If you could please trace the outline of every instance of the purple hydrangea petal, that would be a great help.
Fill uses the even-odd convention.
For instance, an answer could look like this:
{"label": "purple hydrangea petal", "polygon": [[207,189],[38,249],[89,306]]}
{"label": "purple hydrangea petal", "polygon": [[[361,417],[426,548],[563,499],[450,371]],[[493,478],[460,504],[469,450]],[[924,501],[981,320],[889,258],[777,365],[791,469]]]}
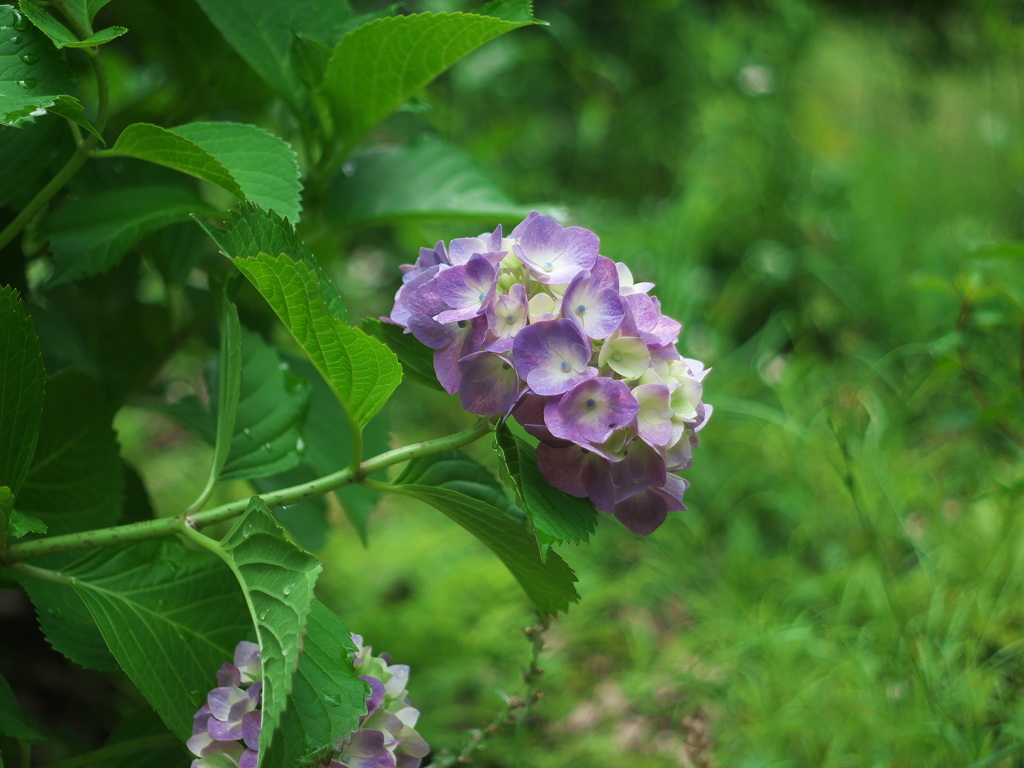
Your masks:
{"label": "purple hydrangea petal", "polygon": [[467,263],[473,255],[479,254],[488,256],[492,263],[498,263],[508,250],[502,248],[503,243],[501,233],[501,224],[493,233],[485,233],[477,237],[459,238],[451,240],[449,251],[449,257],[452,264],[458,265]]}
{"label": "purple hydrangea petal", "polygon": [[223,687],[237,687],[241,685],[241,674],[238,668],[232,664],[224,663],[216,675],[218,686]]}
{"label": "purple hydrangea petal", "polygon": [[519,237],[519,243],[512,248],[514,252],[530,270],[539,282],[550,284],[565,284],[570,282],[576,275],[593,267],[599,253],[599,239],[594,233],[580,227],[564,228],[549,216],[537,215],[526,224]]}
{"label": "purple hydrangea petal", "polygon": [[395,768],[395,756],[387,747],[389,740],[382,731],[367,728],[363,728],[355,734],[344,752],[344,764],[350,768]]}
{"label": "purple hydrangea petal", "polygon": [[621,327],[630,335],[639,336],[653,349],[675,344],[681,329],[681,323],[661,314],[660,305],[656,299],[640,292],[624,296],[626,313]]}
{"label": "purple hydrangea petal", "polygon": [[396,768],[421,768],[423,758],[404,754],[398,754],[396,757]]}
{"label": "purple hydrangea petal", "polygon": [[259,711],[247,713],[243,718],[242,723],[242,739],[247,747],[254,750],[258,749],[262,720],[262,713]]}
{"label": "purple hydrangea petal", "polygon": [[193,717],[193,729],[192,734],[194,735],[207,732],[207,723],[211,716],[210,708],[204,703]]}
{"label": "purple hydrangea petal", "polygon": [[506,352],[512,349],[515,335],[528,324],[529,308],[525,286],[517,282],[510,288],[508,293],[496,297],[494,301],[487,310],[488,328],[490,332],[495,338],[484,345],[485,349],[495,352]]}
{"label": "purple hydrangea petal", "polygon": [[415,338],[428,347],[435,349],[442,349],[450,344],[455,333],[454,328],[455,324],[442,324],[433,319],[441,312],[451,308],[441,299],[437,289],[436,276],[419,287],[408,297],[408,328]]}
{"label": "purple hydrangea petal", "polygon": [[218,741],[235,741],[243,738],[243,718],[235,721],[224,722],[212,716],[208,723],[208,731],[211,737]]}
{"label": "purple hydrangea petal", "polygon": [[239,759],[238,768],[256,768],[258,761],[258,752],[254,749],[246,749]]}
{"label": "purple hydrangea petal", "polygon": [[258,644],[247,641],[240,641],[236,647],[234,654],[234,665],[239,669],[243,683],[247,683],[260,680],[262,676],[260,657],[260,648]]}
{"label": "purple hydrangea petal", "polygon": [[411,274],[409,280],[405,281],[396,293],[394,305],[389,319],[396,324],[407,327],[411,311],[409,300],[413,293],[436,276],[441,268],[438,264],[425,270]]}
{"label": "purple hydrangea petal", "polygon": [[573,386],[597,375],[597,369],[588,366],[591,355],[591,343],[570,320],[562,319],[528,325],[517,334],[513,346],[513,353],[516,370],[537,395],[557,395],[566,392]]}
{"label": "purple hydrangea petal", "polygon": [[360,678],[367,682],[371,688],[371,694],[366,698],[367,710],[367,715],[372,715],[380,706],[383,701],[385,694],[385,688],[383,683],[378,679],[371,676],[361,675]]}
{"label": "purple hydrangea petal", "polygon": [[261,696],[263,684],[261,680],[252,685],[247,689],[247,693],[254,706],[259,706],[261,700]]}
{"label": "purple hydrangea petal", "polygon": [[440,273],[436,277],[437,290],[442,300],[453,308],[439,313],[435,318],[441,324],[470,319],[484,313],[493,301],[499,271],[482,255],[474,254],[465,265],[455,267]]}
{"label": "purple hydrangea petal", "polygon": [[634,439],[624,449],[624,459],[612,465],[611,471],[616,488],[616,502],[620,502],[649,487],[662,487],[667,481],[667,472],[665,459],[660,452],[643,441]]}
{"label": "purple hydrangea petal", "polygon": [[[616,505],[613,513],[626,528],[636,535],[648,535],[658,528],[665,520],[669,511],[678,511],[686,508],[681,501],[681,493],[677,484],[671,483],[662,488],[650,487],[635,493]],[[679,499],[675,494],[678,490]]]}
{"label": "purple hydrangea petal", "polygon": [[544,414],[545,422],[554,436],[574,442],[585,447],[591,443],[604,443],[614,431],[629,424],[637,414],[639,407],[636,400],[624,382],[604,377],[596,377],[576,385],[557,401],[551,401],[546,405]]}
{"label": "purple hydrangea petal", "polygon": [[448,345],[441,349],[436,349],[434,355],[435,372],[444,389],[452,395],[457,392],[461,383],[461,376],[457,362],[463,357],[478,350],[486,334],[487,329],[486,318],[478,317],[471,320],[455,322],[444,327],[452,329],[452,335]]}
{"label": "purple hydrangea petal", "polygon": [[612,270],[612,278],[608,279],[606,270],[600,271],[596,269],[592,272],[584,272],[577,275],[571,282],[563,297],[562,309],[566,317],[571,320],[588,336],[593,339],[605,339],[618,329],[623,320],[625,311],[617,289],[617,281]]}
{"label": "purple hydrangea petal", "polygon": [[517,240],[521,237],[526,227],[537,217],[543,215],[535,210],[531,210],[527,217],[513,229],[509,236],[510,239]]}
{"label": "purple hydrangea petal", "polygon": [[553,487],[577,497],[589,497],[601,511],[611,513],[617,499],[611,473],[611,465],[609,461],[596,453],[571,444],[566,447],[556,447],[542,443],[537,446],[538,466],[542,475]]}
{"label": "purple hydrangea petal", "polygon": [[213,717],[223,722],[229,722],[240,721],[243,715],[254,708],[254,703],[247,692],[237,687],[219,687],[210,691],[207,698],[207,704]]}
{"label": "purple hydrangea petal", "polygon": [[549,398],[527,392],[521,397],[510,414],[523,428],[529,434],[545,443],[563,447],[572,443],[554,437],[545,425],[543,416],[544,408]]}
{"label": "purple hydrangea petal", "polygon": [[482,415],[493,415],[509,413],[519,396],[522,385],[514,367],[511,362],[503,356],[489,352],[483,351],[470,354],[460,359],[458,363],[461,380],[459,391],[460,402],[465,410]]}

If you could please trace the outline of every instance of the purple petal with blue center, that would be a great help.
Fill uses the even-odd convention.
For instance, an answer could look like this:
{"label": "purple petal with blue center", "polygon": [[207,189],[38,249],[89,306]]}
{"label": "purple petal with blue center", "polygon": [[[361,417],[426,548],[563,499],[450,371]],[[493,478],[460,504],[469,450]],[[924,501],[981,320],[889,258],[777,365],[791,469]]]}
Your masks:
{"label": "purple petal with blue center", "polygon": [[465,265],[453,267],[436,275],[436,286],[441,299],[452,308],[439,313],[435,318],[441,324],[471,319],[484,313],[493,301],[499,271],[482,255],[474,254]]}
{"label": "purple petal with blue center", "polygon": [[520,283],[511,285],[508,293],[496,297],[487,311],[488,328],[494,339],[485,343],[484,348],[493,352],[507,352],[513,348],[514,336],[528,324],[529,306],[525,286]]}
{"label": "purple petal with blue center", "polygon": [[367,710],[367,715],[372,715],[379,707],[384,699],[385,691],[385,685],[378,679],[371,676],[363,675],[359,677],[371,686],[371,694],[366,698]]}
{"label": "purple petal with blue center", "polygon": [[592,352],[590,340],[568,318],[532,324],[522,329],[515,337],[513,351],[515,367],[521,378],[525,380],[533,392],[540,395],[556,395],[564,393],[577,384],[597,376],[597,369],[588,365]]}
{"label": "purple petal with blue center", "polygon": [[488,415],[508,414],[519,397],[522,385],[514,367],[509,359],[494,353],[483,351],[464,356],[458,363],[461,380],[459,390],[460,402],[465,410],[475,414]]}
{"label": "purple petal with blue center", "polygon": [[537,215],[524,226],[517,245],[512,248],[515,253],[530,270],[539,282],[551,284],[567,284],[580,272],[589,271],[594,266],[599,250],[599,239],[594,233],[580,227],[564,228],[549,216]]}
{"label": "purple petal with blue center", "polygon": [[615,489],[612,478],[610,462],[597,454],[576,445],[570,445],[566,447],[555,447],[542,443],[537,446],[538,467],[542,475],[553,487],[577,497],[589,497],[599,510],[610,513],[616,501]]}
{"label": "purple petal with blue center", "polygon": [[457,392],[461,383],[461,376],[458,366],[458,361],[470,353],[478,351],[486,335],[487,326],[485,317],[478,317],[471,320],[465,320],[443,326],[450,329],[451,339],[446,347],[434,351],[434,362],[435,372],[439,381],[448,393],[453,394]]}
{"label": "purple petal with blue center", "polygon": [[585,447],[592,443],[604,443],[614,431],[631,423],[640,408],[625,382],[603,377],[597,377],[576,385],[557,401],[549,401],[545,408],[544,416],[545,422],[554,436],[571,441]]}
{"label": "purple petal with blue center", "polygon": [[617,277],[614,270],[614,266],[610,260],[600,257],[612,265],[610,270],[606,268],[581,273],[572,280],[562,299],[562,308],[566,317],[574,322],[588,336],[593,339],[605,339],[618,329],[624,317],[624,307],[618,292]]}

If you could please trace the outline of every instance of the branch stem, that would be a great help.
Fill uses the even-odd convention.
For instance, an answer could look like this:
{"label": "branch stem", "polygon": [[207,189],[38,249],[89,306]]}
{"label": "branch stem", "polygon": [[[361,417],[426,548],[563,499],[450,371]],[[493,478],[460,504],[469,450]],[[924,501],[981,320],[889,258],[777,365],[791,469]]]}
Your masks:
{"label": "branch stem", "polygon": [[[8,546],[4,562],[10,567],[25,560],[46,555],[98,546],[156,538],[180,533],[185,523],[196,529],[229,520],[243,513],[248,505],[248,499],[242,499],[204,511],[187,515],[183,513],[175,516],[101,529],[38,539]],[[308,482],[262,494],[261,499],[271,508],[293,504],[308,498],[319,496],[350,484],[365,482],[370,475],[398,463],[464,446],[482,437],[492,429],[494,419],[484,419],[468,429],[443,437],[397,448],[361,462],[354,470],[351,466]],[[14,570],[22,570],[33,566],[20,566]]]}

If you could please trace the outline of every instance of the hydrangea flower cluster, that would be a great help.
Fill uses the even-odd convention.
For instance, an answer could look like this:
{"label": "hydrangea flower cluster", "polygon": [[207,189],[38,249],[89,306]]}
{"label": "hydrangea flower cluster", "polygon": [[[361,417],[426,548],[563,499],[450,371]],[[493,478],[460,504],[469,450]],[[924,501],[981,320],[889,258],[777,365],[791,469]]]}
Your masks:
{"label": "hydrangea flower cluster", "polygon": [[[367,714],[360,719],[359,727],[321,768],[419,768],[430,747],[414,729],[420,712],[409,705],[406,687],[410,670],[407,665],[391,665],[388,655],[373,656],[371,647],[363,645],[361,637],[353,634],[352,638],[358,650],[353,661],[372,690],[367,699]],[[254,768],[257,764],[261,719],[262,674],[257,644],[243,641],[236,647],[233,664],[224,664],[217,674],[218,687],[209,692],[206,703],[194,715],[193,735],[186,744],[196,757],[190,768]]]}
{"label": "hydrangea flower cluster", "polygon": [[556,488],[579,497],[589,497],[602,512],[613,514],[632,532],[646,536],[660,525],[670,511],[683,510],[682,497],[688,483],[674,473],[689,468],[698,433],[712,413],[702,399],[706,370],[700,361],[682,357],[676,348],[681,324],[663,314],[657,298],[649,295],[654,283],[635,283],[628,267],[599,254],[599,237],[585,228],[564,226],[535,210],[505,238],[501,230],[422,249],[415,265],[403,265],[403,281],[389,319],[432,349],[437,378],[448,393],[458,393],[463,407],[474,414],[511,416],[538,440],[539,471]]}

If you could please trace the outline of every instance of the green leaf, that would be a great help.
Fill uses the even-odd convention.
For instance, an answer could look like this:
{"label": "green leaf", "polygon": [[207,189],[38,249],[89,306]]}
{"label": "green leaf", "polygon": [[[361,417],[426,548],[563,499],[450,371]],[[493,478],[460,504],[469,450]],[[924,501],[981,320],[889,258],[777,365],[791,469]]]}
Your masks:
{"label": "green leaf", "polygon": [[577,579],[572,571],[556,553],[549,553],[546,562],[542,562],[536,541],[527,528],[513,521],[505,509],[511,506],[492,477],[474,461],[458,450],[411,461],[391,489],[421,500],[437,509],[471,533],[496,554],[517,580],[540,612],[553,614],[567,610],[570,603],[578,601],[579,597],[573,585]]}
{"label": "green leaf", "polygon": [[45,522],[51,534],[63,534],[107,526],[117,523],[122,507],[123,475],[117,439],[111,425],[113,413],[98,386],[91,377],[77,369],[65,369],[48,380],[45,395],[38,442],[32,464],[16,500],[18,509]]}
{"label": "green leaf", "polygon": [[366,713],[366,699],[370,687],[358,677],[352,661],[356,650],[349,633],[340,619],[319,601],[314,601],[307,625],[302,651],[287,708],[281,719],[281,728],[275,735],[268,751],[261,761],[262,768],[291,768],[298,765],[315,765],[358,727],[359,718]]}
{"label": "green leaf", "polygon": [[427,347],[410,334],[406,334],[402,327],[373,318],[364,318],[361,324],[363,330],[387,345],[398,357],[405,377],[437,390],[444,391],[436,376],[433,361],[433,350]]}
{"label": "green leaf", "polygon": [[105,748],[148,737],[155,743],[142,749],[137,749],[127,753],[106,758],[98,768],[139,768],[170,767],[184,768],[182,745],[172,742],[176,740],[152,709],[144,704],[125,716],[103,744]]}
{"label": "green leaf", "polygon": [[98,548],[65,569],[64,574],[74,578],[73,587],[89,609],[113,655],[172,732],[185,741],[191,734],[193,716],[216,683],[215,674],[222,664],[232,659],[235,645],[253,630],[246,604],[226,564],[208,553],[189,550],[177,542],[166,541]]}
{"label": "green leaf", "polygon": [[[10,510],[7,533],[10,539],[17,539],[22,537],[28,533],[33,533],[46,534],[48,529],[46,523],[39,519],[22,513],[17,510]],[[4,487],[0,489],[0,498],[5,494],[11,494],[8,488]],[[0,501],[0,509],[4,505]]]}
{"label": "green leaf", "polygon": [[514,493],[517,504],[526,514],[534,529],[544,558],[551,543],[586,542],[596,526],[597,514],[595,507],[589,500],[572,496],[552,487],[541,474],[538,466],[535,448],[513,435],[505,425],[499,425],[496,431],[494,447],[504,476]]}
{"label": "green leaf", "polygon": [[309,248],[297,236],[294,226],[285,221],[275,212],[262,210],[252,203],[242,203],[234,214],[228,227],[223,230],[213,228],[201,221],[197,221],[214,241],[223,254],[231,258],[249,257],[262,253],[273,255],[286,254],[303,263],[316,274],[322,295],[332,314],[343,322],[348,322],[347,312],[335,286],[319,265]]}
{"label": "green leaf", "polygon": [[397,222],[412,219],[464,219],[488,221],[517,221],[529,214],[531,207],[514,204],[475,163],[460,150],[444,142],[424,138],[406,146],[374,149],[352,158],[342,173],[337,174],[330,185],[326,205],[331,220],[348,227]]}
{"label": "green leaf", "polygon": [[43,740],[46,738],[26,722],[15,697],[12,689],[4,677],[0,674],[0,733],[15,738],[36,741]]}
{"label": "green leaf", "polygon": [[7,486],[16,497],[31,465],[36,448],[43,408],[45,374],[38,338],[16,290],[8,286],[0,286],[0,375],[2,382],[0,389],[0,484]]}
{"label": "green leaf", "polygon": [[[240,395],[230,453],[219,477],[223,480],[259,478],[284,472],[298,465],[306,448],[301,431],[309,400],[310,383],[289,370],[273,348],[264,343],[260,337],[242,329],[242,374]],[[210,443],[215,442],[216,414],[208,412],[195,396],[188,396],[167,407],[166,413]],[[220,376],[211,374],[206,378],[211,397],[218,397]]]}
{"label": "green leaf", "polygon": [[297,70],[299,65],[292,52],[295,35],[301,35],[332,46],[355,24],[359,24],[363,17],[357,16],[346,0],[333,0],[329,4],[316,0],[262,0],[256,4],[249,0],[198,0],[200,6],[214,25],[252,69],[294,108],[300,111],[308,101],[308,91]]}
{"label": "green leaf", "polygon": [[349,327],[332,315],[323,299],[320,282],[314,272],[301,262],[297,262],[285,254],[275,257],[262,253],[252,258],[232,258],[235,264],[258,289],[330,386],[345,409],[354,426],[361,428],[379,411],[401,380],[401,368],[395,355],[386,347],[359,329]]}
{"label": "green leaf", "polygon": [[0,125],[0,207],[23,208],[47,180],[46,176],[51,165],[65,145],[70,145],[70,136],[62,120],[45,120],[35,124],[27,124],[23,127],[15,128]]}
{"label": "green leaf", "polygon": [[86,117],[81,103],[72,96],[76,91],[73,75],[61,53],[55,49],[46,35],[30,23],[20,11],[9,5],[0,5],[0,27],[12,30],[14,34],[5,34],[0,41],[0,125],[20,127],[49,112],[70,119],[101,139]]}
{"label": "green leaf", "polygon": [[272,210],[295,224],[300,218],[302,185],[296,154],[286,142],[268,131],[254,125],[225,122],[188,123],[170,130],[192,141],[204,149],[224,166],[237,182],[246,198],[266,210]]}
{"label": "green leaf", "polygon": [[189,510],[194,511],[200,509],[209,497],[229,457],[233,442],[242,381],[242,351],[241,330],[237,309],[228,296],[228,283],[223,283],[216,292],[216,299],[220,342],[216,421],[214,436],[214,453],[207,481],[198,498],[190,505]]}
{"label": "green leaf", "polygon": [[107,154],[139,159],[168,167],[222,187],[236,197],[241,198],[245,196],[241,187],[229,170],[212,154],[196,142],[176,132],[146,123],[136,123],[125,128]]}
{"label": "green leaf", "polygon": [[332,53],[323,82],[323,91],[333,109],[340,139],[348,150],[376,125],[459,59],[484,43],[510,30],[538,22],[529,17],[530,3],[525,0],[493,4],[482,9],[505,17],[463,13],[427,13],[379,19],[356,29],[342,38]]}
{"label": "green leaf", "polygon": [[89,28],[95,16],[110,0],[62,0],[61,7],[65,14],[69,14],[69,18],[82,27]]}
{"label": "green leaf", "polygon": [[[87,668],[107,672],[118,672],[120,667],[108,648],[98,627],[85,604],[72,587],[19,574],[19,581],[35,607],[40,628],[51,647],[75,663]],[[76,559],[74,555],[57,555],[33,561],[36,565],[50,569],[59,569]]]}
{"label": "green leaf", "polygon": [[263,676],[261,750],[266,750],[278,725],[292,687],[292,676],[298,660],[302,640],[313,599],[313,587],[322,568],[318,560],[289,542],[263,501],[254,495],[243,515],[219,544],[243,591],[257,632]]}
{"label": "green leaf", "polygon": [[116,26],[105,29],[81,40],[63,24],[51,15],[49,11],[28,0],[20,0],[20,9],[32,22],[37,27],[47,35],[58,49],[65,47],[74,47],[81,48],[97,46],[109,42],[126,33],[127,28]]}
{"label": "green leaf", "polygon": [[48,217],[45,224],[55,265],[48,287],[106,272],[119,263],[136,241],[144,235],[171,223],[184,220],[194,213],[210,214],[215,211],[193,191],[180,186],[154,185],[103,190],[64,204]]}

